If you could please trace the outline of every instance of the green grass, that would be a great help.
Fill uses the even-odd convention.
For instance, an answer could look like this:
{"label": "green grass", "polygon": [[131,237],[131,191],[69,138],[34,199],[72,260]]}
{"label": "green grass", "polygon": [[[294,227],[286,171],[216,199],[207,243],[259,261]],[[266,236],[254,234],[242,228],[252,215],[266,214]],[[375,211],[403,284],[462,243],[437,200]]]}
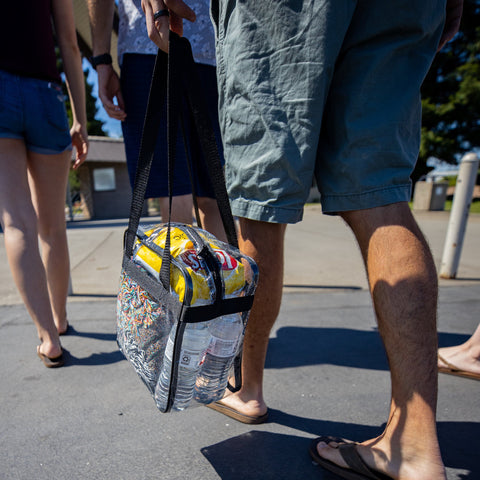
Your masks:
{"label": "green grass", "polygon": [[[480,199],[475,199],[471,203],[469,212],[472,213],[480,213]],[[447,211],[451,211],[453,201],[451,200],[446,200],[444,210]]]}
{"label": "green grass", "polygon": [[[480,213],[480,199],[474,199],[471,204],[470,207],[469,213]],[[451,211],[453,201],[451,200],[446,200],[444,208],[444,211]],[[414,209],[413,208],[413,202],[409,202],[410,208]]]}

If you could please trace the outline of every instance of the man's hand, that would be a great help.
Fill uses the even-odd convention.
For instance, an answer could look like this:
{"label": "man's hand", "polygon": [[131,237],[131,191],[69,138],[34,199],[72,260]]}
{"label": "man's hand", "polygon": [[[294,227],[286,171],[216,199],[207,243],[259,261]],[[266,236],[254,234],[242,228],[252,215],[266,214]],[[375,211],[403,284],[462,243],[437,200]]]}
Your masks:
{"label": "man's hand", "polygon": [[[195,21],[195,12],[182,0],[142,0],[142,8],[145,14],[146,20],[146,25],[149,38],[163,51],[168,52],[168,34],[170,29],[181,36],[183,33],[183,18],[193,22]],[[161,16],[155,20],[153,15],[157,12],[166,9],[169,11],[169,16]]]}
{"label": "man's hand", "polygon": [[[99,97],[108,115],[112,118],[119,120],[124,120],[126,117],[124,102],[120,86],[120,82],[117,74],[111,65],[98,65],[96,69],[98,76],[98,83]],[[117,98],[117,104],[114,103],[114,98]]]}
{"label": "man's hand", "polygon": [[446,9],[446,20],[443,32],[440,41],[439,45],[438,50],[440,50],[444,47],[446,43],[450,41],[455,35],[458,32],[462,15],[463,9],[463,0],[447,0]]}

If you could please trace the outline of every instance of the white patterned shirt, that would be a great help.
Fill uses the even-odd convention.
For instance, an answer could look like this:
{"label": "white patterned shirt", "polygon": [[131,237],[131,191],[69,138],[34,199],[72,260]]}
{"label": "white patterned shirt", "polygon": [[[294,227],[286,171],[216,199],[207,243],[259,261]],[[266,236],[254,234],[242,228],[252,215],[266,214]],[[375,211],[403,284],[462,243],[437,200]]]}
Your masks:
{"label": "white patterned shirt", "polygon": [[[158,49],[156,45],[149,39],[146,28],[144,12],[141,7],[141,0],[118,0],[119,20],[118,49],[119,64],[121,64],[124,53],[152,54],[156,54]],[[190,0],[189,5],[196,13],[196,20],[194,23],[184,20],[184,35],[191,43],[194,58],[196,62],[215,66],[215,41],[214,32],[210,17],[209,6],[209,0]]]}

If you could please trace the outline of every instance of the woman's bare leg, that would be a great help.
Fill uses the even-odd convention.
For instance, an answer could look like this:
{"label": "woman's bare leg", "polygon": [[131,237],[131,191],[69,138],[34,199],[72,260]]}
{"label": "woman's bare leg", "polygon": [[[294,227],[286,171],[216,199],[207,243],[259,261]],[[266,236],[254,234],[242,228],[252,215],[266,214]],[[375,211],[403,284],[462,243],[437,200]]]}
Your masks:
{"label": "woman's bare leg", "polygon": [[62,352],[59,337],[53,318],[50,304],[45,271],[38,248],[37,225],[37,220],[31,197],[27,176],[27,152],[23,141],[14,139],[0,139],[0,219],[3,227],[7,258],[11,269],[14,281],[37,328],[38,336],[42,342],[39,348],[40,353],[52,358],[59,356]]}
{"label": "woman's bare leg", "polygon": [[59,333],[64,333],[67,329],[67,318],[66,307],[69,283],[70,265],[66,231],[65,208],[66,190],[71,159],[71,152],[67,151],[60,154],[52,155],[44,155],[31,152],[28,153],[28,163],[29,181],[32,200],[38,219],[38,231],[42,258],[45,269],[49,294],[54,321]]}

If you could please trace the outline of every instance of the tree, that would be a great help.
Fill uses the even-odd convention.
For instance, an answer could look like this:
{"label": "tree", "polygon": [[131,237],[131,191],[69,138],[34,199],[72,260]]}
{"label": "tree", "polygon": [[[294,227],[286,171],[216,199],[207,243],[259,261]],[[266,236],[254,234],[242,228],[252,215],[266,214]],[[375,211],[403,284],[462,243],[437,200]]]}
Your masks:
{"label": "tree", "polygon": [[426,78],[422,87],[422,109],[423,107],[421,146],[417,166],[412,176],[414,181],[431,169],[426,164],[427,159],[433,156],[450,163],[455,164],[464,153],[480,146],[480,0],[465,0],[464,9],[460,30],[454,39],[438,53]]}
{"label": "tree", "polygon": [[[103,129],[103,122],[95,118],[98,111],[96,104],[96,99],[92,93],[93,85],[87,82],[88,71],[84,71],[85,83],[86,102],[87,124],[87,129],[88,135],[107,136]],[[69,117],[70,123],[72,118],[70,100],[69,102],[69,98],[66,103],[67,111]]]}
{"label": "tree", "polygon": [[[103,129],[103,122],[95,118],[98,110],[96,106],[96,99],[92,93],[93,87],[87,80],[88,71],[84,71],[86,102],[87,124],[87,129],[88,135],[107,136]],[[70,169],[69,174],[69,180],[70,198],[77,196],[81,189],[80,179],[76,170]],[[67,90],[65,84],[62,85],[66,99],[65,103],[70,125],[72,124],[72,112],[70,100],[67,94]],[[57,68],[61,74],[63,72],[63,63],[60,56],[58,47],[56,47],[57,63]]]}
{"label": "tree", "polygon": [[[84,71],[85,84],[86,102],[87,124],[87,129],[88,135],[106,136],[106,134],[103,130],[103,122],[95,118],[98,111],[96,104],[96,98],[92,95],[93,85],[87,82],[88,71]],[[70,125],[72,122],[72,114],[70,101],[67,94],[66,86],[64,84],[63,86],[66,97],[66,107]],[[60,73],[63,73],[63,63],[59,54],[58,46],[56,50],[57,56],[57,67]]]}

